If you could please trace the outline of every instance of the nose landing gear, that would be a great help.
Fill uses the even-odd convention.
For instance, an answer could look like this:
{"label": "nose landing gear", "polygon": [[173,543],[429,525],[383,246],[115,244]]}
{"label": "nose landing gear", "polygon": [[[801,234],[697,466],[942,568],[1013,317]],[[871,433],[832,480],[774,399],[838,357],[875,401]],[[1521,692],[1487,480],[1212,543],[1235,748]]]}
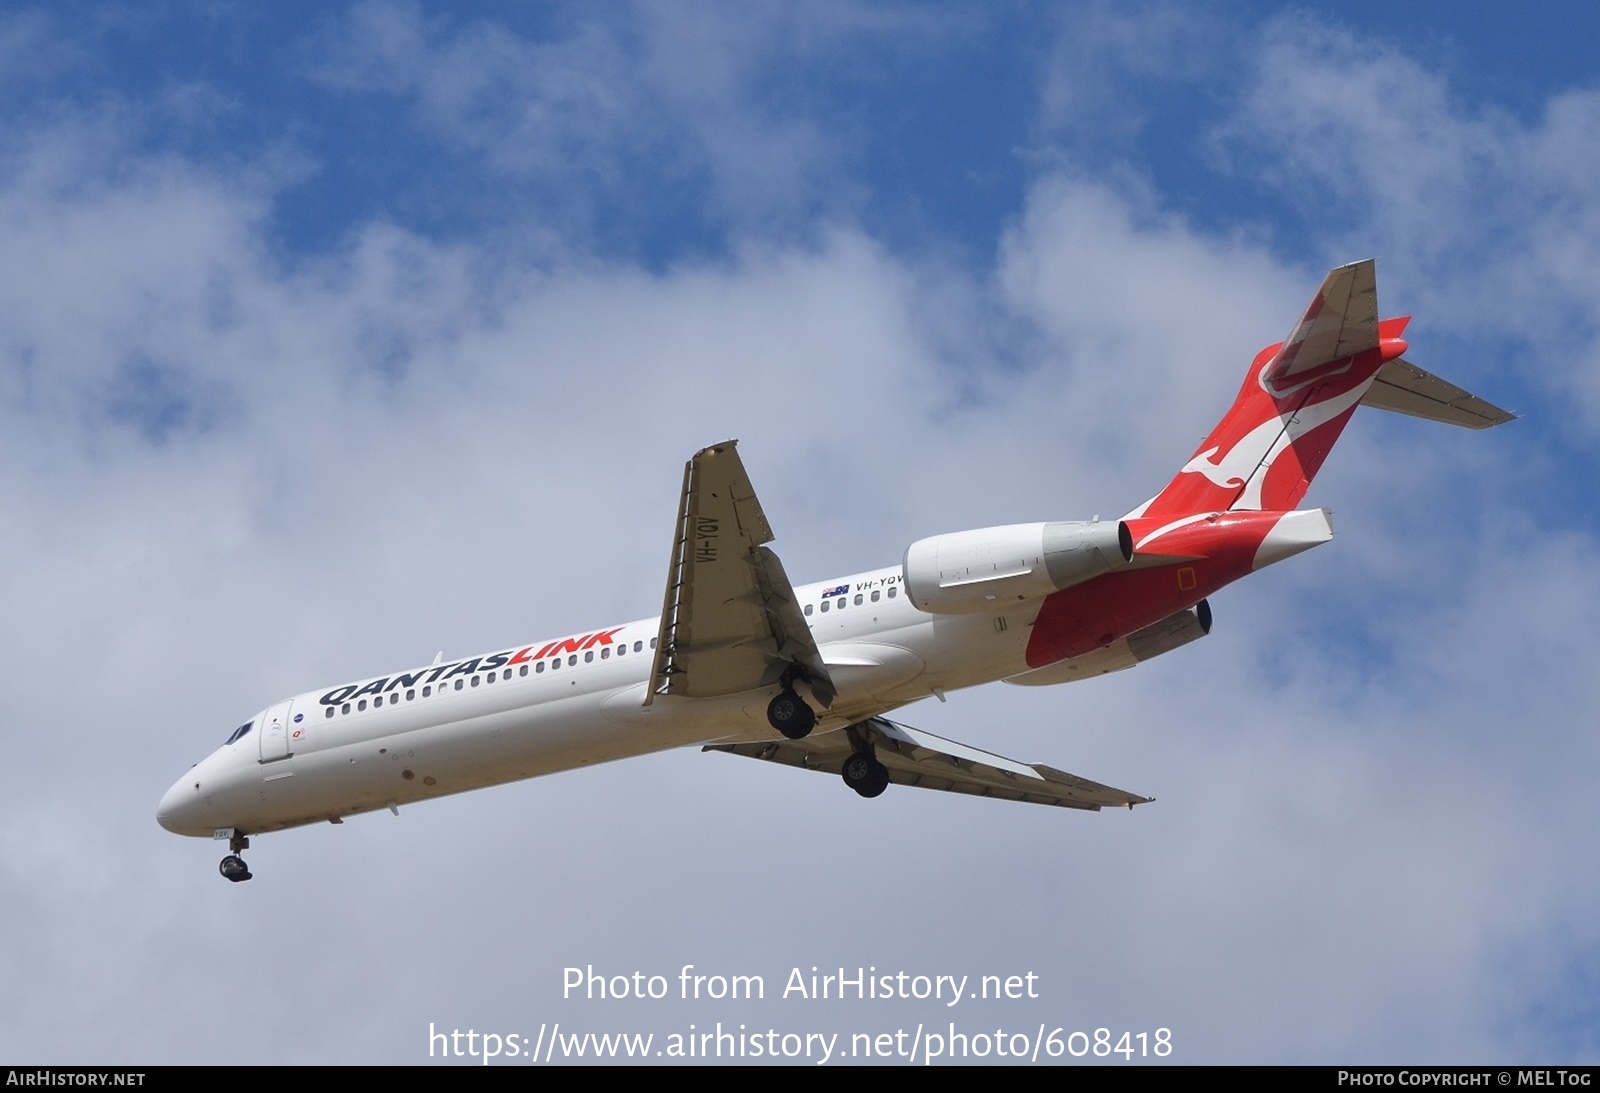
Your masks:
{"label": "nose landing gear", "polygon": [[230,838],[229,846],[230,854],[223,858],[219,864],[219,873],[231,882],[248,881],[253,876],[239,852],[249,848],[249,840],[247,836],[235,833]]}

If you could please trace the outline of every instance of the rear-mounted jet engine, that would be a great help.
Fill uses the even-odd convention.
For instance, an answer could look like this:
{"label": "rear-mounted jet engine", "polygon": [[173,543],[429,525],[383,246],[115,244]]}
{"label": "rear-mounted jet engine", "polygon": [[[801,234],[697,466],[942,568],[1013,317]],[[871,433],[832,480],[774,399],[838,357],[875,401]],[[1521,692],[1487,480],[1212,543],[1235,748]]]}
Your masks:
{"label": "rear-mounted jet engine", "polygon": [[903,564],[904,580],[913,603],[922,610],[938,614],[962,614],[992,610],[1007,603],[1039,599],[1122,567],[1133,558],[1133,540],[1127,525],[1121,521],[1018,524],[956,532],[918,540],[907,549]]}

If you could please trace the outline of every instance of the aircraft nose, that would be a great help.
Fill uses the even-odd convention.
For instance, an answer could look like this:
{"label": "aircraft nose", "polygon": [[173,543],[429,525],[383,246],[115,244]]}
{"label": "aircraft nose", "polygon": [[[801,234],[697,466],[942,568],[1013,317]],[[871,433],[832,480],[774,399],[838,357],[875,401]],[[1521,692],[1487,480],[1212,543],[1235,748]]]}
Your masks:
{"label": "aircraft nose", "polygon": [[208,834],[210,830],[196,827],[195,818],[203,803],[197,778],[193,769],[168,789],[158,805],[156,816],[158,823],[168,831],[179,834]]}

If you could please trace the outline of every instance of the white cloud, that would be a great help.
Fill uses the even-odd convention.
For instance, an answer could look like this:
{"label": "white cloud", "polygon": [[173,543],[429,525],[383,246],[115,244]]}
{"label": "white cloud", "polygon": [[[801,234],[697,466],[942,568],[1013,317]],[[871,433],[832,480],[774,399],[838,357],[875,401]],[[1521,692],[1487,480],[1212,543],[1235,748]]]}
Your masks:
{"label": "white cloud", "polygon": [[[1253,351],[1284,334],[1322,271],[1275,261],[1261,245],[1208,235],[1173,214],[1155,186],[1132,196],[1084,175],[1040,178],[1000,246],[994,269],[974,275],[905,259],[845,222],[814,223],[803,245],[747,229],[733,254],[652,272],[575,252],[523,266],[487,238],[446,245],[377,221],[353,225],[341,249],[284,262],[269,244],[272,193],[180,159],[121,154],[78,186],[39,185],[66,130],[43,129],[0,188],[9,245],[0,256],[0,436],[7,438],[4,715],[12,751],[0,835],[0,900],[14,945],[0,955],[0,1049],[46,1060],[401,1060],[425,1057],[427,1024],[532,1035],[540,1023],[667,1032],[721,1020],[875,1033],[909,1025],[1173,1029],[1178,1061],[1402,1061],[1581,1056],[1591,1042],[1550,1032],[1528,1013],[1567,1004],[1562,965],[1594,951],[1593,881],[1584,873],[1592,794],[1593,535],[1492,527],[1494,513],[1538,511],[1512,471],[1484,475],[1473,498],[1447,493],[1455,460],[1490,460],[1503,438],[1355,424],[1310,498],[1341,510],[1334,543],[1216,597],[1217,632],[1194,648],[1106,680],[1043,693],[996,686],[906,711],[911,724],[1159,797],[1131,814],[1081,815],[905,790],[860,802],[835,781],[721,755],[671,753],[258,840],[244,887],[214,877],[215,848],[158,831],[150,813],[167,782],[256,708],[285,693],[432,657],[649,614],[659,601],[680,462],[697,446],[736,434],[797,581],[892,561],[913,536],[996,521],[1114,514],[1156,489],[1226,405]],[[746,1007],[562,1002],[560,969],[589,963],[606,970],[761,972],[773,991],[793,965],[1039,975],[1042,998],[988,1009],[783,1003]],[[107,406],[133,359],[158,365],[173,397],[207,409],[161,435]],[[401,23],[379,55],[411,57],[428,28]],[[1395,658],[1379,666],[1350,646],[1365,638]],[[1375,612],[1366,582],[1395,593]],[[1463,533],[1461,508],[1490,514]]]}
{"label": "white cloud", "polygon": [[638,206],[694,196],[687,206],[712,224],[769,233],[781,225],[802,232],[813,216],[846,213],[860,203],[865,189],[846,167],[869,137],[846,104],[839,108],[820,91],[825,82],[788,74],[788,66],[847,66],[868,42],[879,49],[920,53],[971,20],[885,6],[840,3],[793,8],[741,4],[665,9],[643,4],[628,17],[581,6],[551,18],[548,35],[534,36],[486,19],[457,24],[426,18],[414,4],[364,3],[323,27],[321,50],[309,70],[315,80],[333,89],[398,96],[414,105],[414,120],[427,139],[488,169],[488,184],[525,179],[557,188],[541,196],[572,205],[562,211],[579,220],[613,220]]}
{"label": "white cloud", "polygon": [[1600,420],[1600,387],[1594,380],[1600,333],[1591,276],[1600,255],[1600,189],[1595,136],[1600,130],[1600,96],[1591,88],[1575,88],[1551,95],[1541,116],[1528,122],[1494,104],[1465,103],[1444,78],[1398,48],[1374,43],[1314,18],[1282,18],[1267,29],[1250,54],[1254,66],[1235,116],[1218,131],[1222,147],[1235,151],[1234,170],[1297,205],[1319,240],[1340,255],[1382,254],[1417,284],[1413,297],[1489,360],[1471,363],[1484,370],[1498,357],[1497,380],[1521,380],[1582,416],[1570,423],[1588,435]]}

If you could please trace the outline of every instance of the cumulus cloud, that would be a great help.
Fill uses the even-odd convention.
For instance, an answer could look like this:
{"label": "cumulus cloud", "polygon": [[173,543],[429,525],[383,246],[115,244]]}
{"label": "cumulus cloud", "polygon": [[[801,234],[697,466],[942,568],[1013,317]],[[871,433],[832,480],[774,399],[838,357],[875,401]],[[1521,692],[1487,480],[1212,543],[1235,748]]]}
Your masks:
{"label": "cumulus cloud", "polygon": [[[663,1033],[723,1022],[877,1033],[924,1023],[1171,1031],[1180,1061],[1399,1061],[1590,1057],[1593,1036],[1545,1018],[1582,1012],[1570,968],[1594,966],[1593,883],[1583,872],[1591,795],[1594,529],[1538,534],[1544,486],[1516,471],[1563,455],[1543,427],[1516,441],[1360,415],[1309,498],[1340,509],[1334,543],[1217,596],[1217,631],[1203,643],[1128,673],[1055,691],[995,686],[904,712],[912,725],[1158,797],[1132,814],[1083,815],[907,790],[860,802],[832,779],[722,755],[667,753],[257,841],[249,886],[213,876],[214,847],[159,831],[150,816],[161,789],[256,709],[291,692],[447,655],[644,616],[659,604],[681,461],[698,446],[736,435],[796,581],[893,563],[912,537],[987,523],[1119,514],[1160,486],[1225,407],[1253,351],[1283,336],[1323,272],[1311,254],[1367,231],[1430,231],[1411,257],[1385,258],[1380,289],[1432,309],[1435,268],[1481,244],[1473,218],[1409,221],[1479,192],[1453,168],[1487,127],[1542,148],[1544,190],[1584,209],[1581,152],[1555,148],[1588,122],[1584,94],[1557,95],[1535,130],[1463,106],[1422,63],[1349,36],[1321,41],[1269,26],[1275,57],[1368,59],[1370,80],[1436,122],[1429,154],[1403,179],[1344,152],[1348,136],[1398,142],[1366,98],[1336,113],[1319,80],[1248,69],[1220,131],[1240,157],[1265,155],[1240,132],[1276,101],[1278,191],[1354,171],[1334,224],[1287,260],[1262,224],[1222,233],[1184,214],[1159,178],[1077,166],[1038,175],[981,268],[899,252],[816,194],[822,176],[851,175],[850,140],[751,100],[753,72],[789,33],[803,56],[876,48],[904,14],[855,6],[733,23],[559,22],[542,37],[497,21],[434,22],[417,7],[361,6],[316,31],[314,78],[340,94],[405,96],[437,154],[466,173],[604,170],[656,151],[653,118],[700,141],[692,154],[749,216],[728,238],[656,263],[564,244],[518,253],[488,228],[438,237],[395,216],[360,216],[315,248],[285,250],[284,200],[304,176],[223,170],[207,156],[87,142],[100,106],[32,126],[0,181],[0,434],[6,439],[6,718],[14,761],[0,829],[0,901],[15,945],[0,953],[0,1043],[19,1059],[377,1061],[426,1058],[428,1024],[532,1035],[540,1022]],[[1040,998],[986,1008],[781,1001],[789,970],[1037,974]],[[758,1005],[563,1001],[562,969],[592,965],[604,972],[764,974],[769,998]],[[1532,207],[1491,217],[1545,246],[1550,284],[1579,277],[1588,253]],[[723,170],[742,150],[798,169],[769,199],[807,229],[760,228],[766,170]],[[664,42],[706,42],[707,65],[685,69]],[[1480,388],[1491,370],[1437,371]]]}
{"label": "cumulus cloud", "polygon": [[780,229],[803,234],[816,217],[834,218],[858,209],[867,192],[854,166],[871,136],[849,94],[850,81],[874,81],[870,61],[876,56],[927,57],[971,21],[969,17],[847,2],[790,7],[725,3],[688,10],[555,8],[535,26],[512,27],[499,20],[428,17],[417,5],[369,2],[323,24],[307,70],[318,83],[336,91],[394,98],[408,105],[399,124],[486,172],[486,185],[527,187],[568,219],[565,230],[606,235],[617,221],[640,223],[673,208],[691,221],[673,234],[681,241],[695,229],[769,235]]}
{"label": "cumulus cloud", "polygon": [[1281,19],[1266,28],[1251,54],[1253,71],[1241,90],[1237,112],[1216,130],[1220,146],[1234,153],[1234,170],[1295,206],[1316,239],[1342,254],[1393,254],[1395,268],[1417,274],[1418,298],[1469,342],[1504,360],[1497,377],[1528,384],[1554,405],[1565,403],[1582,416],[1570,424],[1592,434],[1600,401],[1594,365],[1599,324],[1590,277],[1598,253],[1595,133],[1600,130],[1600,97],[1592,87],[1562,89],[1549,96],[1540,115],[1527,121],[1503,106],[1462,97],[1448,79],[1397,47],[1378,44],[1314,18]]}

